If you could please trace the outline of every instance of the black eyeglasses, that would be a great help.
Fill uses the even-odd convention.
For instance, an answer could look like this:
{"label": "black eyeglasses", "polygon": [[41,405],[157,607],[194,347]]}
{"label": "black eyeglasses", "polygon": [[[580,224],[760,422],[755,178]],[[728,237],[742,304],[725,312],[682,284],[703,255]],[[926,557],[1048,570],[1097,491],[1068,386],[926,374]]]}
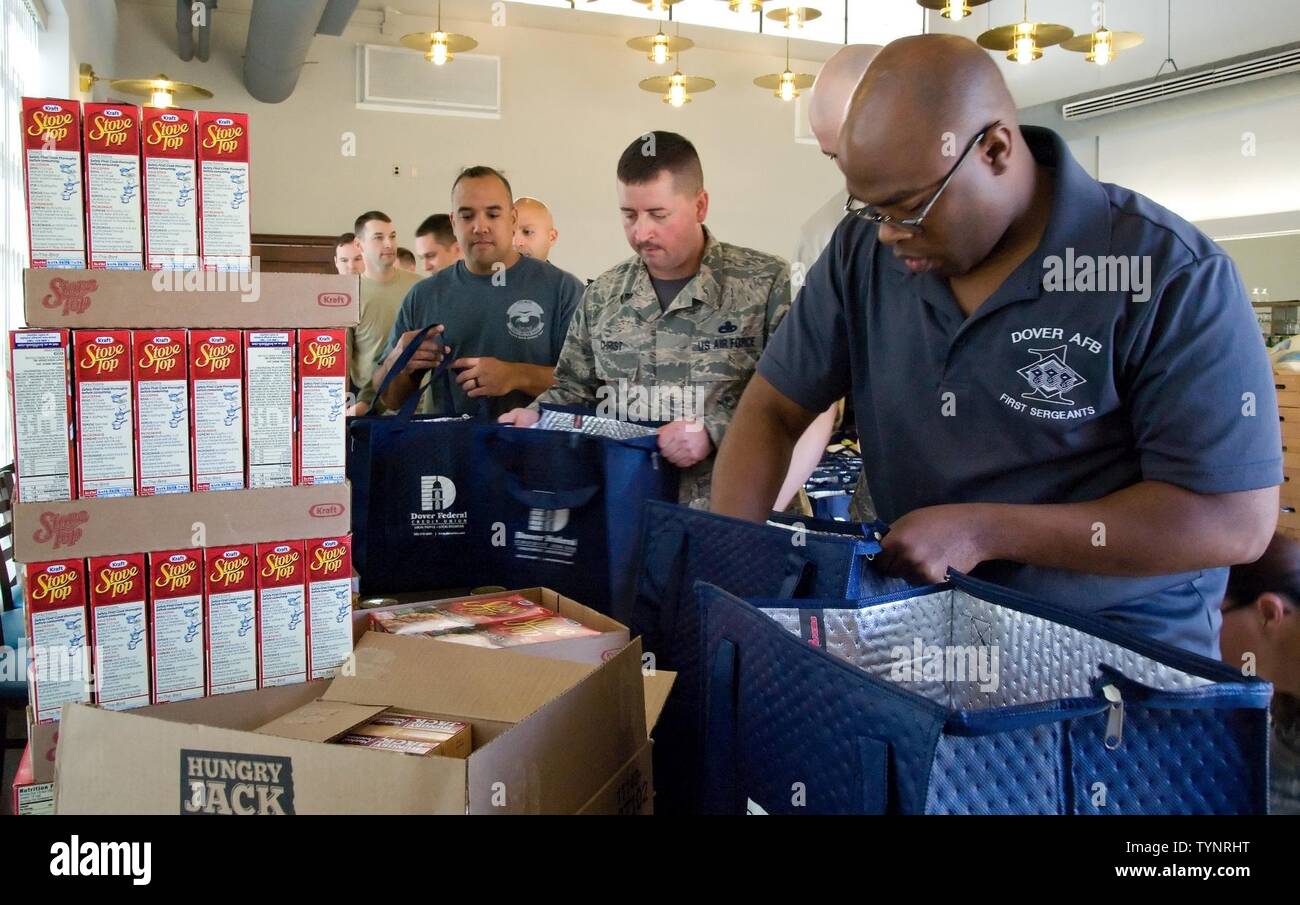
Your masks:
{"label": "black eyeglasses", "polygon": [[922,229],[922,223],[951,181],[970,152],[1001,121],[995,121],[982,128],[967,144],[954,165],[949,171],[936,191],[921,208],[915,216],[904,218],[895,218],[880,211],[876,206],[861,202],[851,197],[845,202],[844,211],[861,219],[880,224],[888,224],[918,231]]}

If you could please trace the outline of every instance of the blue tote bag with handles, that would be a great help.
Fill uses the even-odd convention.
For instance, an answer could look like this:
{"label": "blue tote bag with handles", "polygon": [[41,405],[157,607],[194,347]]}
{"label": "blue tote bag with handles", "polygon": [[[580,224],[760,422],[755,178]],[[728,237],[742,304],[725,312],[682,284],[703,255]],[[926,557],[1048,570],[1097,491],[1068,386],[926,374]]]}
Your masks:
{"label": "blue tote bag with handles", "polygon": [[701,655],[706,661],[705,810],[712,813],[924,814],[1216,814],[1268,812],[1268,708],[1272,686],[1220,663],[964,575],[951,572],[949,582],[861,600],[745,600],[708,585],[697,586],[702,623]]}
{"label": "blue tote bag with handles", "polygon": [[[484,552],[489,546],[493,507],[482,502],[481,438],[497,429],[495,423],[484,417],[415,414],[422,392],[413,393],[394,416],[366,415],[349,421],[348,475],[352,488],[354,559],[363,595],[468,587],[496,582]],[[424,329],[405,349],[379,389],[381,394],[407,363],[432,327]],[[441,380],[447,405],[451,405],[449,357],[433,371],[429,386]]]}
{"label": "blue tote bag with handles", "polygon": [[546,407],[573,415],[574,429],[513,428],[504,426],[479,438],[493,496],[492,518],[504,527],[504,543],[486,548],[499,584],[517,587],[540,585],[550,588],[628,624],[642,520],[646,502],[677,499],[679,471],[659,454],[657,436],[610,437],[581,430],[588,413],[574,408]]}
{"label": "blue tote bag with handles", "polygon": [[693,588],[696,582],[708,582],[742,597],[813,598],[855,598],[909,588],[907,581],[883,575],[871,563],[880,546],[874,535],[877,527],[773,515],[766,525],[672,505],[651,502],[646,509],[635,598],[630,625],[657,668],[677,671],[677,679],[655,731],[654,763],[657,813],[696,813],[701,807],[703,671],[701,660],[700,619]]}

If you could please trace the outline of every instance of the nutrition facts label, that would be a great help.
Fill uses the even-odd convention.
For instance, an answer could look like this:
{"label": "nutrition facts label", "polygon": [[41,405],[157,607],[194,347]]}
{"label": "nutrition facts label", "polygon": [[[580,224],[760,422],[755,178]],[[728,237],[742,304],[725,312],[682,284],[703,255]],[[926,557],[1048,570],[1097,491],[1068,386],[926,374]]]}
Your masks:
{"label": "nutrition facts label", "polygon": [[312,679],[333,677],[352,650],[351,597],[351,583],[349,579],[311,582],[309,586],[311,623]]}
{"label": "nutrition facts label", "polygon": [[150,158],[146,160],[147,190],[145,198],[148,260],[148,269],[197,269],[199,265],[196,174],[198,168],[193,160],[162,158]]}
{"label": "nutrition facts label", "polygon": [[292,684],[306,681],[307,663],[307,639],[304,588],[300,585],[282,588],[268,588],[260,591],[261,649],[261,674],[263,687]]}
{"label": "nutrition facts label", "polygon": [[301,381],[301,457],[300,468],[303,484],[343,483],[346,467],[344,378],[331,377],[303,377]]}
{"label": "nutrition facts label", "polygon": [[141,493],[147,495],[190,492],[190,439],[186,380],[148,380],[137,383]]}
{"label": "nutrition facts label", "polygon": [[212,595],[209,599],[208,612],[208,651],[209,681],[212,695],[257,689],[257,662],[255,596],[253,590]]}
{"label": "nutrition facts label", "polygon": [[98,706],[113,710],[123,710],[149,704],[149,676],[145,605],[143,601],[94,607],[95,685]]}
{"label": "nutrition facts label", "polygon": [[16,347],[12,353],[16,441],[20,502],[40,502],[67,500],[71,498],[67,374],[66,351],[57,333],[39,334],[17,333],[14,337]]}
{"label": "nutrition facts label", "polygon": [[133,156],[110,154],[89,154],[87,158],[87,172],[90,257],[92,269],[141,269],[143,258],[143,238],[141,216],[139,161]]}
{"label": "nutrition facts label", "polygon": [[202,193],[202,251],[205,268],[225,270],[248,270],[250,266],[249,167],[247,163],[209,160],[201,163]]}
{"label": "nutrition facts label", "polygon": [[193,596],[156,600],[153,605],[153,625],[154,697],[157,702],[177,701],[204,696],[203,618],[201,596]]}
{"label": "nutrition facts label", "polygon": [[248,350],[247,364],[249,487],[293,486],[293,352],[287,341],[282,345],[251,345]]}
{"label": "nutrition facts label", "polygon": [[195,487],[199,490],[216,490],[239,489],[244,487],[244,430],[242,382],[238,380],[196,379],[194,383],[194,433]]}
{"label": "nutrition facts label", "polygon": [[81,156],[78,151],[27,150],[27,186],[32,266],[55,268],[85,268],[86,262],[83,223],[83,203],[81,181]]}
{"label": "nutrition facts label", "polygon": [[131,389],[129,381],[82,381],[78,388],[80,471],[81,497],[132,496],[135,492]]}

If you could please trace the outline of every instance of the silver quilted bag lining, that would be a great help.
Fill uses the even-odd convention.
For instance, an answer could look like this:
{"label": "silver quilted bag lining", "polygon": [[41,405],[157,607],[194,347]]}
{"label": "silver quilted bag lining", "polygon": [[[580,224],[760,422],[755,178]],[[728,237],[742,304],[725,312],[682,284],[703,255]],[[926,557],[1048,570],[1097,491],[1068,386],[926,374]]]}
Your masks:
{"label": "silver quilted bag lining", "polygon": [[[827,609],[820,614],[827,652],[879,678],[907,685],[908,689],[953,710],[977,710],[1094,695],[1089,684],[1104,662],[1133,680],[1163,690],[1179,690],[1210,684],[1209,680],[1172,668],[1121,646],[1073,628],[980,599],[956,588],[864,608]],[[800,636],[800,618],[798,609],[769,609],[763,611],[787,631]]]}
{"label": "silver quilted bag lining", "polygon": [[618,440],[626,440],[655,435],[658,430],[644,426],[619,420],[550,410],[544,410],[536,426],[540,429],[573,432],[603,437]]}

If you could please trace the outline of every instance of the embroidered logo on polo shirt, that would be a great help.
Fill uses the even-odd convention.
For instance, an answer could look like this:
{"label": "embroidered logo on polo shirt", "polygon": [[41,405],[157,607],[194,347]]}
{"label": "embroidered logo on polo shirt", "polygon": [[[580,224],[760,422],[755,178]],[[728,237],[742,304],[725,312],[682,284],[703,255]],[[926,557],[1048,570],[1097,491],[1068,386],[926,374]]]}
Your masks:
{"label": "embroidered logo on polo shirt", "polygon": [[1031,391],[1020,395],[1022,399],[1062,406],[1076,406],[1075,401],[1069,398],[1067,394],[1088,381],[1066,363],[1067,346],[1061,346],[1045,350],[1031,349],[1027,351],[1038,359],[1017,371],[1032,387]]}
{"label": "embroidered logo on polo shirt", "polygon": [[508,331],[515,339],[530,340],[538,337],[544,332],[543,310],[539,303],[530,299],[522,299],[513,303],[507,310]]}
{"label": "embroidered logo on polo shirt", "polygon": [[[1072,354],[1077,362],[1085,352],[1095,356],[1102,351],[1102,343],[1080,333],[1074,333],[1067,341],[1063,327],[1036,327],[1011,332],[1012,344],[1035,343],[1033,347],[1022,349],[1032,359],[1015,371],[1028,386],[1028,390],[1014,395],[1002,393],[999,401],[1012,410],[1045,420],[1075,420],[1096,415],[1094,406],[1083,405],[1072,395],[1089,382],[1069,360]],[[1056,340],[1059,344],[1039,348],[1038,342]]]}

